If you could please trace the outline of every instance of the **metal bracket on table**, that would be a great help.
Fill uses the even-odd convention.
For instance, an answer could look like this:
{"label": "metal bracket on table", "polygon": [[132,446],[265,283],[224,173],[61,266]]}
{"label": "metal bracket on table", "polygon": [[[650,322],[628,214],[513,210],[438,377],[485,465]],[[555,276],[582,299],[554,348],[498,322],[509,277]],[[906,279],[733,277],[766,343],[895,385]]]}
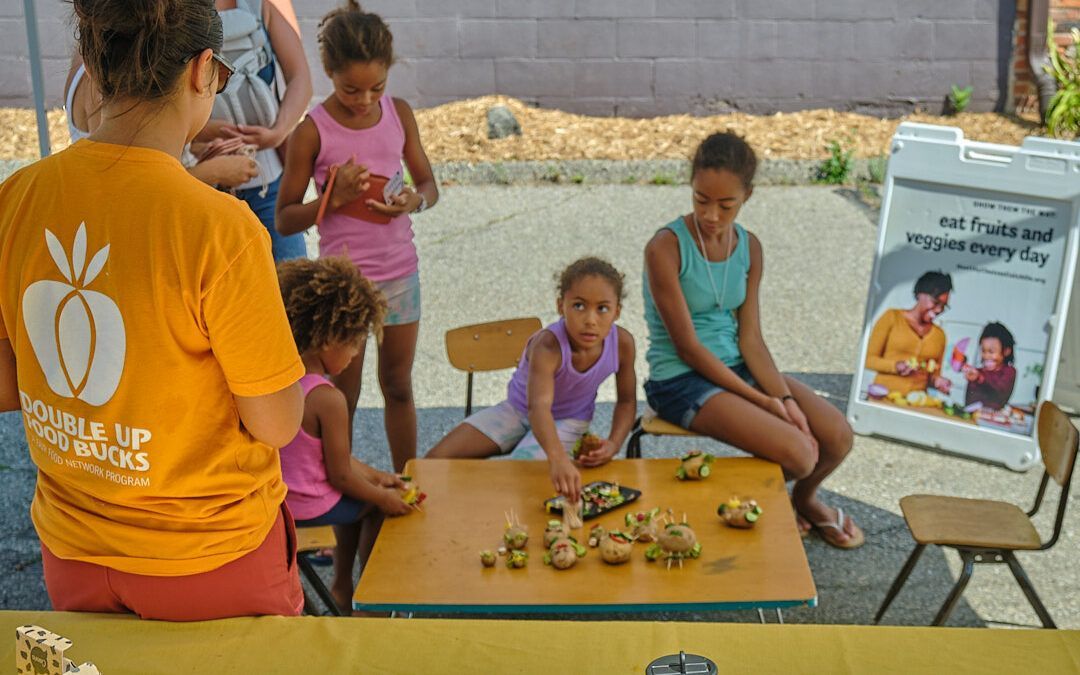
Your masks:
{"label": "metal bracket on table", "polygon": [[[784,624],[783,614],[781,608],[777,607],[778,608],[774,608],[778,624]],[[760,624],[767,624],[765,617],[764,610],[758,607],[757,611]]]}

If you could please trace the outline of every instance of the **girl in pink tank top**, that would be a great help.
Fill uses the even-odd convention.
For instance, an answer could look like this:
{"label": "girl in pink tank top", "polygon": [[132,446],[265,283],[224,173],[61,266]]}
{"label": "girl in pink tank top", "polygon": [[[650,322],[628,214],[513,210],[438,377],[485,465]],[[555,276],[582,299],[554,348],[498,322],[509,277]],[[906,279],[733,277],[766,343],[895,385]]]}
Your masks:
{"label": "girl in pink tank top", "polygon": [[[385,294],[389,307],[385,323],[386,339],[380,343],[378,356],[379,378],[386,409],[386,431],[395,471],[416,455],[416,417],[411,382],[420,315],[420,289],[417,257],[410,215],[434,206],[438,199],[437,186],[409,103],[384,95],[389,68],[393,63],[392,35],[380,16],[363,12],[353,0],[326,15],[320,23],[319,41],[321,58],[335,91],[311,111],[290,138],[284,175],[278,196],[276,229],[283,234],[301,232],[318,222],[321,256],[345,255]],[[360,392],[364,351],[362,347],[354,361],[333,381],[346,397],[350,427]],[[404,187],[384,199],[383,183],[401,176],[403,162],[416,187]],[[321,198],[305,205],[303,198],[313,177]],[[325,191],[332,167],[336,173],[329,193]]]}
{"label": "girl in pink tank top", "polygon": [[358,558],[362,570],[384,517],[408,514],[411,509],[403,500],[400,491],[406,487],[399,475],[379,471],[353,458],[347,407],[343,393],[326,377],[339,374],[360,351],[369,332],[379,333],[387,306],[381,294],[346,258],[336,257],[313,260],[295,259],[278,265],[279,282],[293,334],[307,373],[301,380],[304,399],[304,417],[295,439],[280,449],[282,473],[288,489],[286,500],[299,526],[334,525],[337,541],[334,556],[334,578],[331,590],[336,602],[346,612],[351,605],[353,564]]}
{"label": "girl in pink tank top", "polygon": [[[576,465],[594,467],[606,463],[619,451],[630,432],[636,413],[635,343],[630,333],[614,324],[619,315],[623,293],[623,275],[603,259],[588,256],[573,263],[560,275],[558,305],[560,320],[531,336],[510,382],[506,401],[473,414],[455,428],[426,455],[430,458],[473,458],[499,455],[523,459],[547,459],[554,490],[573,501],[579,500],[582,480]],[[616,379],[617,399],[608,438],[587,438],[599,386],[614,373]]]}

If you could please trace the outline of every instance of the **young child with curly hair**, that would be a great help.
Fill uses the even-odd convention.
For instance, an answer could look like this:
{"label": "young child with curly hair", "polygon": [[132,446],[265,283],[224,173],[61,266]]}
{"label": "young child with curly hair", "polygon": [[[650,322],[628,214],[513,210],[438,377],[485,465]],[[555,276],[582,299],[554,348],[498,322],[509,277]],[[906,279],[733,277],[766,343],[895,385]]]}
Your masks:
{"label": "young child with curly hair", "polygon": [[345,396],[328,378],[340,373],[361,350],[369,332],[380,338],[387,302],[371,281],[367,280],[346,257],[333,257],[316,260],[296,259],[278,265],[278,278],[292,332],[307,373],[300,381],[305,401],[302,426],[293,440],[280,449],[282,471],[288,490],[286,501],[299,526],[334,525],[337,541],[334,553],[334,576],[331,591],[341,609],[348,611],[352,594],[353,561],[358,559],[363,569],[384,517],[402,515],[411,511],[398,490],[405,487],[400,476],[370,468],[352,456],[348,411]]}

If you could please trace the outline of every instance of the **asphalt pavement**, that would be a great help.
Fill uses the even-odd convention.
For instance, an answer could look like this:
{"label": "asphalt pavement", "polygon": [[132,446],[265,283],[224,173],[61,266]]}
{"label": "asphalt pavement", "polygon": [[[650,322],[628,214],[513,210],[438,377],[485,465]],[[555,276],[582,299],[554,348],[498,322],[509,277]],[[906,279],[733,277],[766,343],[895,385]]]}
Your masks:
{"label": "asphalt pavement", "polygon": [[[444,187],[439,205],[415,219],[423,289],[423,315],[414,374],[421,455],[462,418],[466,377],[448,364],[442,339],[446,329],[470,323],[534,314],[547,322],[555,319],[555,275],[578,256],[593,254],[607,258],[627,275],[627,295],[620,324],[637,337],[639,386],[647,372],[641,294],[642,247],[656,229],[691,207],[686,186],[586,185]],[[855,367],[876,234],[877,214],[851,191],[824,187],[758,187],[739,220],[761,239],[765,255],[761,316],[766,340],[780,369],[804,380],[843,409]],[[805,545],[819,593],[819,607],[785,611],[785,621],[811,623],[869,624],[888,587],[914,545],[900,515],[898,500],[908,493],[936,493],[1014,501],[1026,509],[1036,491],[1041,468],[1024,474],[875,438],[857,437],[850,459],[825,483],[825,500],[844,507],[867,532],[866,546],[854,551],[839,551],[812,537]],[[46,608],[39,549],[28,514],[35,479],[18,415],[11,412],[0,417],[0,607],[24,609]],[[1053,549],[1019,556],[1058,626],[1080,629],[1080,574],[1072,563],[1080,553],[1078,500],[1074,490],[1062,538]],[[949,625],[1006,627],[1039,625],[1036,617],[1006,567],[980,565]],[[932,548],[927,552],[884,620],[891,624],[929,624],[959,572],[958,556]],[[355,442],[358,457],[381,468],[390,468],[373,356],[369,353]],[[722,455],[737,452],[708,441],[655,439],[644,441],[645,456],[673,456],[694,445]],[[508,373],[478,374],[474,393],[480,406],[502,399]],[[613,382],[602,387],[596,429],[607,430],[614,395]],[[714,621],[758,621],[756,612],[702,613],[690,618]],[[1036,521],[1041,532],[1049,534],[1058,491],[1051,487],[1048,506]]]}

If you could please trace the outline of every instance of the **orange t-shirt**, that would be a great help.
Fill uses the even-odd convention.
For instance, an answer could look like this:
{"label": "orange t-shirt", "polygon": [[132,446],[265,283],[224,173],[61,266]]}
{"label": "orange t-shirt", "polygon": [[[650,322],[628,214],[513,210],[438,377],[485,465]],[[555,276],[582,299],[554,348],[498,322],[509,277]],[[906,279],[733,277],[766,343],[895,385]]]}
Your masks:
{"label": "orange t-shirt", "polygon": [[160,576],[189,575],[213,570],[259,547],[274,522],[285,493],[277,451],[256,440],[241,424],[233,395],[258,396],[277,392],[297,381],[304,373],[285,315],[266,232],[247,205],[192,178],[175,159],[159,151],[85,141],[21,170],[0,187],[0,339],[9,338],[16,358],[19,395],[31,455],[39,470],[31,514],[40,539],[57,557],[94,563],[126,572]]}

